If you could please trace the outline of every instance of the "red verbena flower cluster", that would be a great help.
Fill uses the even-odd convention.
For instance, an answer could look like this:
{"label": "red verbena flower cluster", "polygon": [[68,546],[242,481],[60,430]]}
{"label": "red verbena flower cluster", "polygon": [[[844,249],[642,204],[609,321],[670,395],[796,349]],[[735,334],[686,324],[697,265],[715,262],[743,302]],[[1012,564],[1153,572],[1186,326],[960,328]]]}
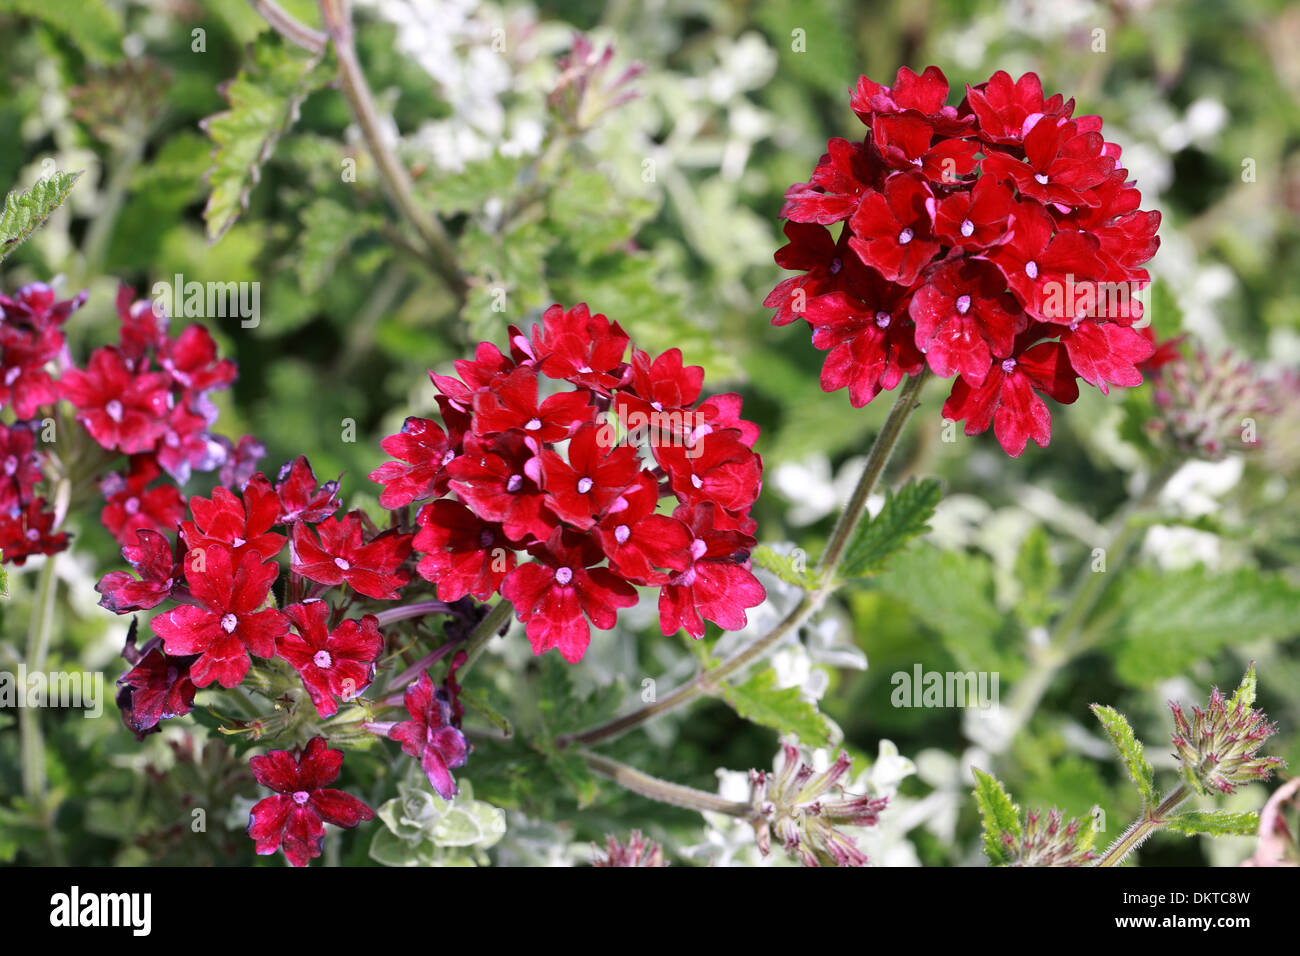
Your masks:
{"label": "red verbena flower cluster", "polygon": [[[703,369],[685,365],[677,348],[654,357],[634,347],[619,325],[581,305],[567,311],[557,305],[548,309],[528,337],[511,326],[508,355],[490,343],[479,344],[475,359],[455,362],[458,377],[431,373],[443,425],[415,416],[381,445],[393,458],[370,475],[384,487],[380,501],[388,509],[428,500],[417,516],[418,574],[436,585],[439,599],[450,602],[468,594],[485,601],[498,592],[512,603],[536,654],[556,647],[568,662],[581,660],[590,641],[590,627],[613,628],[618,609],[637,603],[634,585],[659,588],[659,618],[665,635],[683,628],[698,639],[707,619],[731,630],[745,626],[745,610],[762,602],[765,592],[748,567],[755,523],[748,514],[761,489],[761,458],[752,450],[758,427],[740,418],[741,399],[732,393],[701,400]],[[670,515],[658,510],[665,497],[676,504]]]}
{"label": "red verbena flower cluster", "polygon": [[811,326],[814,346],[827,353],[820,381],[825,391],[847,388],[855,408],[925,369],[956,379],[943,411],[973,435],[992,427],[1006,452],[1019,457],[1030,438],[1044,448],[1050,439],[1051,419],[1043,394],[1065,405],[1077,399],[1079,378],[1100,389],[1141,384],[1139,365],[1153,354],[1153,344],[1134,325],[1143,315],[1136,293],[1150,281],[1144,265],[1158,249],[1159,212],[1139,211],[1140,193],[1120,164],[1120,148],[1102,138],[1100,117],[1074,115],[1074,100],[1044,96],[1038,76],[1029,72],[1015,82],[1002,70],[967,91],[959,106],[948,105],[949,82],[933,65],[919,75],[903,67],[891,88],[860,77],[850,102],[868,131],[861,142],[833,139],[809,181],[789,188],[782,211],[788,243],[775,254],[778,265],[801,273],[780,282],[765,300],[779,326],[802,318]]}

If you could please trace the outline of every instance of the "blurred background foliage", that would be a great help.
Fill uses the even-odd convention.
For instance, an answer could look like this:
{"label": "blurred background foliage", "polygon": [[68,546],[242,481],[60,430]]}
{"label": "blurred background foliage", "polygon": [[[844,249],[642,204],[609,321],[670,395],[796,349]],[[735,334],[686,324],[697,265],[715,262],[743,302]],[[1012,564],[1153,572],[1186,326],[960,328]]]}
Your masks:
{"label": "blurred background foliage", "polygon": [[[803,642],[776,657],[777,682],[820,702],[853,754],[876,761],[863,785],[901,791],[870,847],[878,862],[953,864],[979,861],[968,764],[996,770],[1022,804],[1125,819],[1138,809],[1086,708],[1101,700],[1128,712],[1154,759],[1168,773],[1166,697],[1195,701],[1213,684],[1233,686],[1250,657],[1260,661],[1260,703],[1281,725],[1281,755],[1300,763],[1300,576],[1300,378],[1300,7],[1280,0],[898,0],[578,2],[502,5],[455,0],[357,0],[357,47],[392,147],[411,172],[417,200],[447,223],[468,288],[460,302],[403,235],[327,63],[250,189],[247,211],[214,243],[204,216],[213,144],[199,122],[228,108],[221,86],[264,56],[281,65],[294,56],[244,0],[0,0],[0,188],[30,184],[47,166],[87,170],[66,207],[5,265],[4,287],[58,275],[92,296],[68,327],[74,355],[116,337],[113,297],[119,280],[147,295],[155,281],[261,282],[261,324],[245,330],[235,318],[205,320],[241,372],[221,401],[221,432],[257,435],[268,447],[267,469],[304,452],[320,475],[344,474],[345,500],[370,505],[380,438],[434,408],[428,378],[484,338],[503,344],[508,323],[527,326],[548,303],[586,301],[622,324],[646,350],[680,347],[714,390],[739,389],[763,431],[766,488],[757,510],[760,541],[817,552],[888,401],[858,411],[817,387],[820,358],[799,324],[774,330],[760,301],[775,283],[781,197],[789,183],[806,180],[830,136],[860,136],[846,93],[861,72],[888,83],[899,66],[941,65],[953,86],[1028,69],[1105,121],[1146,201],[1164,214],[1152,307],[1161,333],[1251,356],[1276,405],[1259,423],[1260,448],[1190,464],[1151,442],[1151,386],[1054,410],[1053,444],[1010,461],[987,436],[945,435],[935,382],[890,475],[937,474],[946,489],[932,533],[872,583],[848,591]],[[88,862],[249,860],[247,840],[166,841],[174,801],[219,808],[255,789],[200,741],[136,744],[119,725],[51,719],[49,758],[64,840],[31,830],[16,804],[0,811],[0,857]],[[478,796],[516,814],[494,853],[502,863],[588,858],[569,844],[642,825],[679,860],[739,860],[731,830],[603,788],[598,803],[577,812],[587,783],[549,792],[518,769],[526,755],[482,746],[467,770]],[[997,670],[1004,702],[1028,674],[1045,674],[1036,650],[1122,509],[1143,506],[1133,554],[1099,600],[1086,641],[1009,734],[975,713],[891,706],[891,674],[903,670]],[[667,688],[692,672],[691,649],[657,636],[648,615],[631,613],[566,676],[513,641],[486,694],[509,710],[541,687],[591,703],[591,689],[623,678],[607,710],[632,707],[643,674]],[[777,736],[712,701],[616,744],[620,756],[712,791],[716,769],[770,766]],[[93,521],[80,524],[79,560],[63,571],[69,596],[56,660],[115,673],[124,627],[94,605],[92,583],[117,557]],[[636,60],[639,97],[596,115],[548,99],[577,30],[616,48],[605,82]],[[1245,838],[1208,843],[1164,837],[1142,849],[1143,863],[1235,863],[1250,851]],[[16,735],[0,731],[0,792],[17,792]],[[21,633],[27,575],[18,571],[6,615],[6,641]],[[326,858],[365,861],[364,840],[349,834]],[[1232,797],[1231,808],[1258,808],[1267,790],[1256,785]],[[319,28],[314,3],[285,0],[287,12]],[[768,621],[792,596],[772,577],[773,606],[753,616]],[[396,780],[382,777],[373,802],[397,797]]]}

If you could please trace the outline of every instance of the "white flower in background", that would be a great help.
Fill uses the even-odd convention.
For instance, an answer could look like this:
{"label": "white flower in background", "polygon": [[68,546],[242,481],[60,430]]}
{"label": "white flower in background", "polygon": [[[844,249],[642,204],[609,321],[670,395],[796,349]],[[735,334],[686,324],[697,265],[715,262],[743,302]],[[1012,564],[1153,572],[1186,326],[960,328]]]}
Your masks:
{"label": "white flower in background", "polygon": [[1220,538],[1212,533],[1189,527],[1160,525],[1149,528],[1142,545],[1142,554],[1154,560],[1163,570],[1178,570],[1202,564],[1211,569],[1218,569],[1221,564]]}
{"label": "white flower in background", "polygon": [[1219,498],[1236,486],[1242,477],[1244,465],[1241,455],[1234,455],[1217,462],[1193,461],[1184,464],[1169,480],[1160,494],[1160,502],[1180,514],[1189,517],[1199,517],[1215,513],[1220,509]]}
{"label": "white flower in background", "polygon": [[[810,455],[802,461],[780,464],[772,473],[772,481],[777,490],[793,504],[786,516],[791,525],[798,527],[809,525],[833,513],[848,500],[861,473],[865,458],[857,456],[846,461],[841,467],[838,475],[832,479],[829,459],[824,455]],[[883,496],[874,496],[873,514],[878,512],[883,503]]]}

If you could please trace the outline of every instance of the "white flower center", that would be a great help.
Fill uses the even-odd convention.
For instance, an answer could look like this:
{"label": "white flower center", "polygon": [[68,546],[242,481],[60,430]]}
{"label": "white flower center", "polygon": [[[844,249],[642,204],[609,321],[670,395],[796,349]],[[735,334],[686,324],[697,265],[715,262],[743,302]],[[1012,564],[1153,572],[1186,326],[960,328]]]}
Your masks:
{"label": "white flower center", "polygon": [[1017,363],[1014,358],[1008,358],[1001,363],[1002,370],[1007,374],[1012,373],[1016,367]]}
{"label": "white flower center", "polygon": [[699,560],[707,551],[707,545],[701,538],[694,538],[691,544],[690,549],[693,560]]}
{"label": "white flower center", "polygon": [[332,658],[328,651],[322,649],[316,652],[313,656],[313,663],[320,668],[329,668],[332,664]]}
{"label": "white flower center", "polygon": [[297,805],[302,806],[306,804],[310,798],[309,792],[300,790],[293,793],[292,798]]}
{"label": "white flower center", "polygon": [[957,298],[955,306],[959,315],[964,315],[969,311],[971,304],[971,295],[963,294]]}
{"label": "white flower center", "polygon": [[517,493],[523,485],[523,477],[518,474],[514,474],[509,477],[506,486],[507,493]]}
{"label": "white flower center", "polygon": [[899,233],[898,240],[899,245],[905,245],[911,242],[914,237],[914,233],[913,229],[909,227],[906,227]]}
{"label": "white flower center", "polygon": [[582,477],[577,483],[577,491],[581,494],[585,494],[589,492],[593,486],[594,483],[590,477]]}
{"label": "white flower center", "polygon": [[1046,185],[1048,181],[1047,174],[1039,173],[1034,175],[1034,179],[1041,185]]}
{"label": "white flower center", "polygon": [[555,572],[555,579],[558,584],[562,586],[568,586],[572,580],[573,576],[573,571],[568,567],[560,567]]}
{"label": "white flower center", "polygon": [[122,403],[116,399],[112,399],[105,404],[105,412],[114,422],[121,423],[124,411]]}
{"label": "white flower center", "polygon": [[235,630],[238,624],[238,619],[236,615],[228,612],[222,616],[220,623],[222,630],[229,634]]}
{"label": "white flower center", "polygon": [[1032,280],[1036,280],[1039,274],[1039,270],[1036,261],[1030,260],[1025,265],[1024,269],[1026,276]]}
{"label": "white flower center", "polygon": [[887,312],[882,310],[877,312],[874,317],[874,320],[878,327],[882,329],[888,328],[891,322],[891,315]]}
{"label": "white flower center", "polygon": [[345,559],[341,557],[336,557],[334,560],[335,565],[342,571],[346,571],[350,570],[350,563]]}
{"label": "white flower center", "polygon": [[525,425],[525,429],[531,431],[536,431],[541,429],[542,425],[541,421],[537,418],[531,418]]}
{"label": "white flower center", "polygon": [[614,537],[619,544],[624,544],[628,539],[630,535],[630,527],[624,524],[616,527],[614,533]]}
{"label": "white flower center", "polygon": [[968,218],[962,221],[960,225],[960,232],[963,237],[970,237],[974,231],[974,223]]}

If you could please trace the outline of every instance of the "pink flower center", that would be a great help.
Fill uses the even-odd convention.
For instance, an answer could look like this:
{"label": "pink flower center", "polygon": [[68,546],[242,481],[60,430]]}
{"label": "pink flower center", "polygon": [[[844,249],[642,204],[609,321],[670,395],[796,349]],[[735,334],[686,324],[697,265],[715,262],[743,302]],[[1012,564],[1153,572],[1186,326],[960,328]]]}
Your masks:
{"label": "pink flower center", "polygon": [[316,652],[313,656],[313,663],[320,668],[329,668],[332,664],[332,658],[328,651],[322,649]]}
{"label": "pink flower center", "polygon": [[1016,367],[1017,363],[1014,358],[1008,358],[1001,363],[1002,370],[1007,374],[1011,374]]}
{"label": "pink flower center", "polygon": [[233,633],[238,624],[238,619],[236,615],[228,612],[222,616],[220,624],[222,629],[227,633]]}
{"label": "pink flower center", "polygon": [[335,565],[342,571],[346,571],[350,570],[350,563],[345,559],[341,557],[336,557],[334,560]]}
{"label": "pink flower center", "polygon": [[34,528],[26,530],[25,537],[29,540],[34,542],[40,539],[40,533],[37,529]]}
{"label": "pink flower center", "polygon": [[620,544],[624,544],[630,536],[630,527],[624,524],[616,527],[614,533],[615,540]]}
{"label": "pink flower center", "polygon": [[542,422],[537,418],[532,418],[524,426],[526,430],[533,431],[541,430]]}
{"label": "pink flower center", "polygon": [[594,484],[591,478],[587,477],[582,477],[577,483],[577,492],[584,495],[590,491]]}
{"label": "pink flower center", "polygon": [[568,567],[560,567],[555,572],[555,579],[558,584],[562,586],[568,586],[573,578],[573,571]]}
{"label": "pink flower center", "polygon": [[1041,173],[1037,173],[1039,174],[1035,174],[1034,179],[1041,185],[1046,185],[1048,181],[1048,175]]}
{"label": "pink flower center", "polygon": [[698,475],[691,475],[691,481],[694,488],[698,489],[702,488],[702,481]]}
{"label": "pink flower center", "polygon": [[302,806],[306,804],[310,798],[310,793],[306,791],[300,790],[294,792],[292,795],[292,799],[297,805]]}
{"label": "pink flower center", "polygon": [[1039,270],[1036,261],[1030,260],[1025,265],[1024,270],[1027,277],[1032,280],[1036,280],[1039,274]]}
{"label": "pink flower center", "polygon": [[971,299],[970,295],[963,294],[957,298],[955,306],[959,315],[964,315],[969,311],[971,303]]}
{"label": "pink flower center", "polygon": [[441,464],[444,466],[451,462],[455,458],[455,454],[454,450],[448,449],[444,454],[441,460]]}
{"label": "pink flower center", "polygon": [[138,513],[140,509],[140,500],[136,497],[131,497],[124,504],[124,509],[128,515],[134,515]]}
{"label": "pink flower center", "polygon": [[842,261],[840,257],[834,257],[829,264],[829,270],[832,275],[836,275],[842,270]]}
{"label": "pink flower center", "polygon": [[874,317],[874,320],[878,327],[883,329],[888,327],[891,322],[891,317],[889,313],[883,310],[877,312]]}
{"label": "pink flower center", "polygon": [[909,227],[905,227],[900,231],[898,238],[898,243],[901,245],[905,245],[911,242],[914,237],[914,233],[913,229]]}
{"label": "pink flower center", "polygon": [[699,560],[707,551],[707,545],[705,541],[699,538],[694,538],[691,544],[690,549],[693,560]]}
{"label": "pink flower center", "polygon": [[4,379],[5,386],[11,386],[22,373],[22,366],[15,365],[6,371]]}
{"label": "pink flower center", "polygon": [[960,232],[963,237],[970,237],[974,231],[974,223],[968,218],[962,221],[960,225]]}
{"label": "pink flower center", "polygon": [[116,399],[112,399],[106,403],[104,409],[106,414],[115,422],[119,423],[122,421],[124,409],[122,403]]}
{"label": "pink flower center", "polygon": [[6,456],[4,463],[4,471],[6,475],[11,476],[16,473],[19,463],[17,457],[13,455]]}
{"label": "pink flower center", "polygon": [[507,481],[506,487],[507,493],[517,493],[523,485],[523,476],[518,474],[512,474]]}

